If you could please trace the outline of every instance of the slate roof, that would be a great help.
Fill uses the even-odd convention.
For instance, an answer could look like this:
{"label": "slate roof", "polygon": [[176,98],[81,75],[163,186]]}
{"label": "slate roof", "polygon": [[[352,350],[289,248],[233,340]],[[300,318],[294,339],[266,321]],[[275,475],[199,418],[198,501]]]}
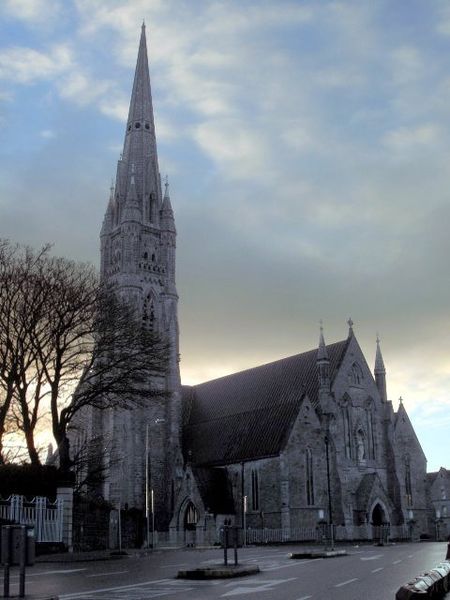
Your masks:
{"label": "slate roof", "polygon": [[[230,375],[195,386],[183,388],[184,421],[183,434],[183,447],[186,459],[197,465],[217,465],[233,463],[276,455],[282,450],[296,418],[302,398],[307,395],[314,407],[318,407],[318,391],[317,348],[310,351]],[[330,376],[333,381],[349,343],[349,339],[326,346],[330,362]]]}
{"label": "slate roof", "polygon": [[195,467],[192,469],[197,485],[198,489],[203,501],[205,508],[210,512],[214,514],[234,514],[235,510],[233,498],[231,482],[229,480],[227,471],[222,468],[211,468]]}

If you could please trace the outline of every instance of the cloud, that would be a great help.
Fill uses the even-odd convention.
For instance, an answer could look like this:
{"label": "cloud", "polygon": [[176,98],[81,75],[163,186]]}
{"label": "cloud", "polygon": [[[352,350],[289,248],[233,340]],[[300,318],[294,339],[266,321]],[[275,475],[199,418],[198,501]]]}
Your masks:
{"label": "cloud", "polygon": [[231,179],[253,179],[257,173],[262,177],[267,157],[266,141],[261,133],[246,127],[242,121],[224,120],[216,119],[204,122],[195,128],[192,135],[196,141],[213,162]]}
{"label": "cloud", "polygon": [[94,103],[108,94],[113,84],[106,80],[96,79],[79,70],[72,69],[70,73],[59,81],[58,85],[61,97],[72,101],[82,106]]}
{"label": "cloud", "polygon": [[410,45],[397,48],[392,52],[390,62],[392,70],[393,82],[401,85],[410,83],[422,78],[425,71],[425,62],[418,48]]}
{"label": "cloud", "polygon": [[418,125],[413,127],[403,127],[387,132],[383,137],[383,142],[385,146],[402,156],[409,155],[419,148],[435,148],[439,141],[440,135],[439,128],[432,123]]}
{"label": "cloud", "polygon": [[40,131],[40,137],[44,138],[45,139],[54,139],[56,136],[56,132],[52,130],[48,129]]}
{"label": "cloud", "polygon": [[13,95],[11,91],[0,90],[0,102],[11,102],[13,99]]}
{"label": "cloud", "polygon": [[58,0],[3,0],[2,7],[4,12],[13,17],[29,23],[35,23],[39,24],[46,23],[50,20],[55,20],[61,12],[61,2]]}
{"label": "cloud", "polygon": [[0,51],[0,79],[3,79],[23,84],[30,84],[40,80],[45,80],[52,79],[68,70],[73,64],[73,54],[70,48],[65,44],[58,44],[51,47],[48,52],[41,52],[31,48],[23,47],[11,47]]}

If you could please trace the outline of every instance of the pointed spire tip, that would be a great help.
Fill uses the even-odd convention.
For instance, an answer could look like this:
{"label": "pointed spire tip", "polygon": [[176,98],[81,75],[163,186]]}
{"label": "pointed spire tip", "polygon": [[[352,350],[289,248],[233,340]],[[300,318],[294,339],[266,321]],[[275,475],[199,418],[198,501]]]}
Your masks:
{"label": "pointed spire tip", "polygon": [[328,354],[324,338],[323,327],[323,323],[322,318],[319,322],[320,326],[319,345],[318,353],[317,358],[319,360],[328,360]]}

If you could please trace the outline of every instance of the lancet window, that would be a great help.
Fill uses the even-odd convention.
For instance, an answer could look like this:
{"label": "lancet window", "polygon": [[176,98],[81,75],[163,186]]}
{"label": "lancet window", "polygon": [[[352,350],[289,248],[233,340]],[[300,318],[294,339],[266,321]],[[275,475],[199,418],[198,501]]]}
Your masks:
{"label": "lancet window", "polygon": [[353,385],[362,385],[363,381],[363,375],[362,370],[359,364],[355,362],[352,366],[349,373],[349,383]]}
{"label": "lancet window", "polygon": [[411,473],[410,458],[407,454],[404,458],[404,464],[405,482],[405,486],[406,502],[408,506],[412,506],[412,492]]}
{"label": "lancet window", "polygon": [[254,468],[251,473],[251,494],[252,506],[252,510],[259,510],[259,484],[258,471]]}
{"label": "lancet window", "polygon": [[155,307],[153,298],[150,293],[144,300],[143,311],[143,315],[142,317],[144,326],[150,330],[154,330],[155,322]]}
{"label": "lancet window", "polygon": [[308,506],[314,505],[314,480],[313,459],[312,450],[308,447],[305,452],[305,469],[306,495],[306,500]]}

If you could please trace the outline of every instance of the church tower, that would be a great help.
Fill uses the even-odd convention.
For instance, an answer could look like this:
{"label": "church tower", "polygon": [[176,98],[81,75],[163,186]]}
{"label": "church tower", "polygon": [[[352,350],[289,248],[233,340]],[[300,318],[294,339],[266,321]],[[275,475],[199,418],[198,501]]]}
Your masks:
{"label": "church tower", "polygon": [[[101,275],[103,279],[115,284],[120,294],[133,305],[142,317],[143,326],[149,327],[169,341],[171,350],[170,362],[166,378],[151,382],[152,386],[165,391],[161,398],[150,398],[145,409],[115,410],[101,418],[104,435],[111,437],[111,457],[104,495],[110,502],[141,508],[145,505],[146,481],[153,492],[156,521],[160,530],[166,526],[170,517],[170,497],[175,465],[180,455],[180,389],[177,304],[178,298],[175,282],[176,229],[167,178],[163,195],[159,169],[147,53],[145,26],[143,24],[122,154],[118,162],[115,183],[112,187],[101,231]],[[149,449],[148,463],[149,475],[146,479],[146,448]]]}

